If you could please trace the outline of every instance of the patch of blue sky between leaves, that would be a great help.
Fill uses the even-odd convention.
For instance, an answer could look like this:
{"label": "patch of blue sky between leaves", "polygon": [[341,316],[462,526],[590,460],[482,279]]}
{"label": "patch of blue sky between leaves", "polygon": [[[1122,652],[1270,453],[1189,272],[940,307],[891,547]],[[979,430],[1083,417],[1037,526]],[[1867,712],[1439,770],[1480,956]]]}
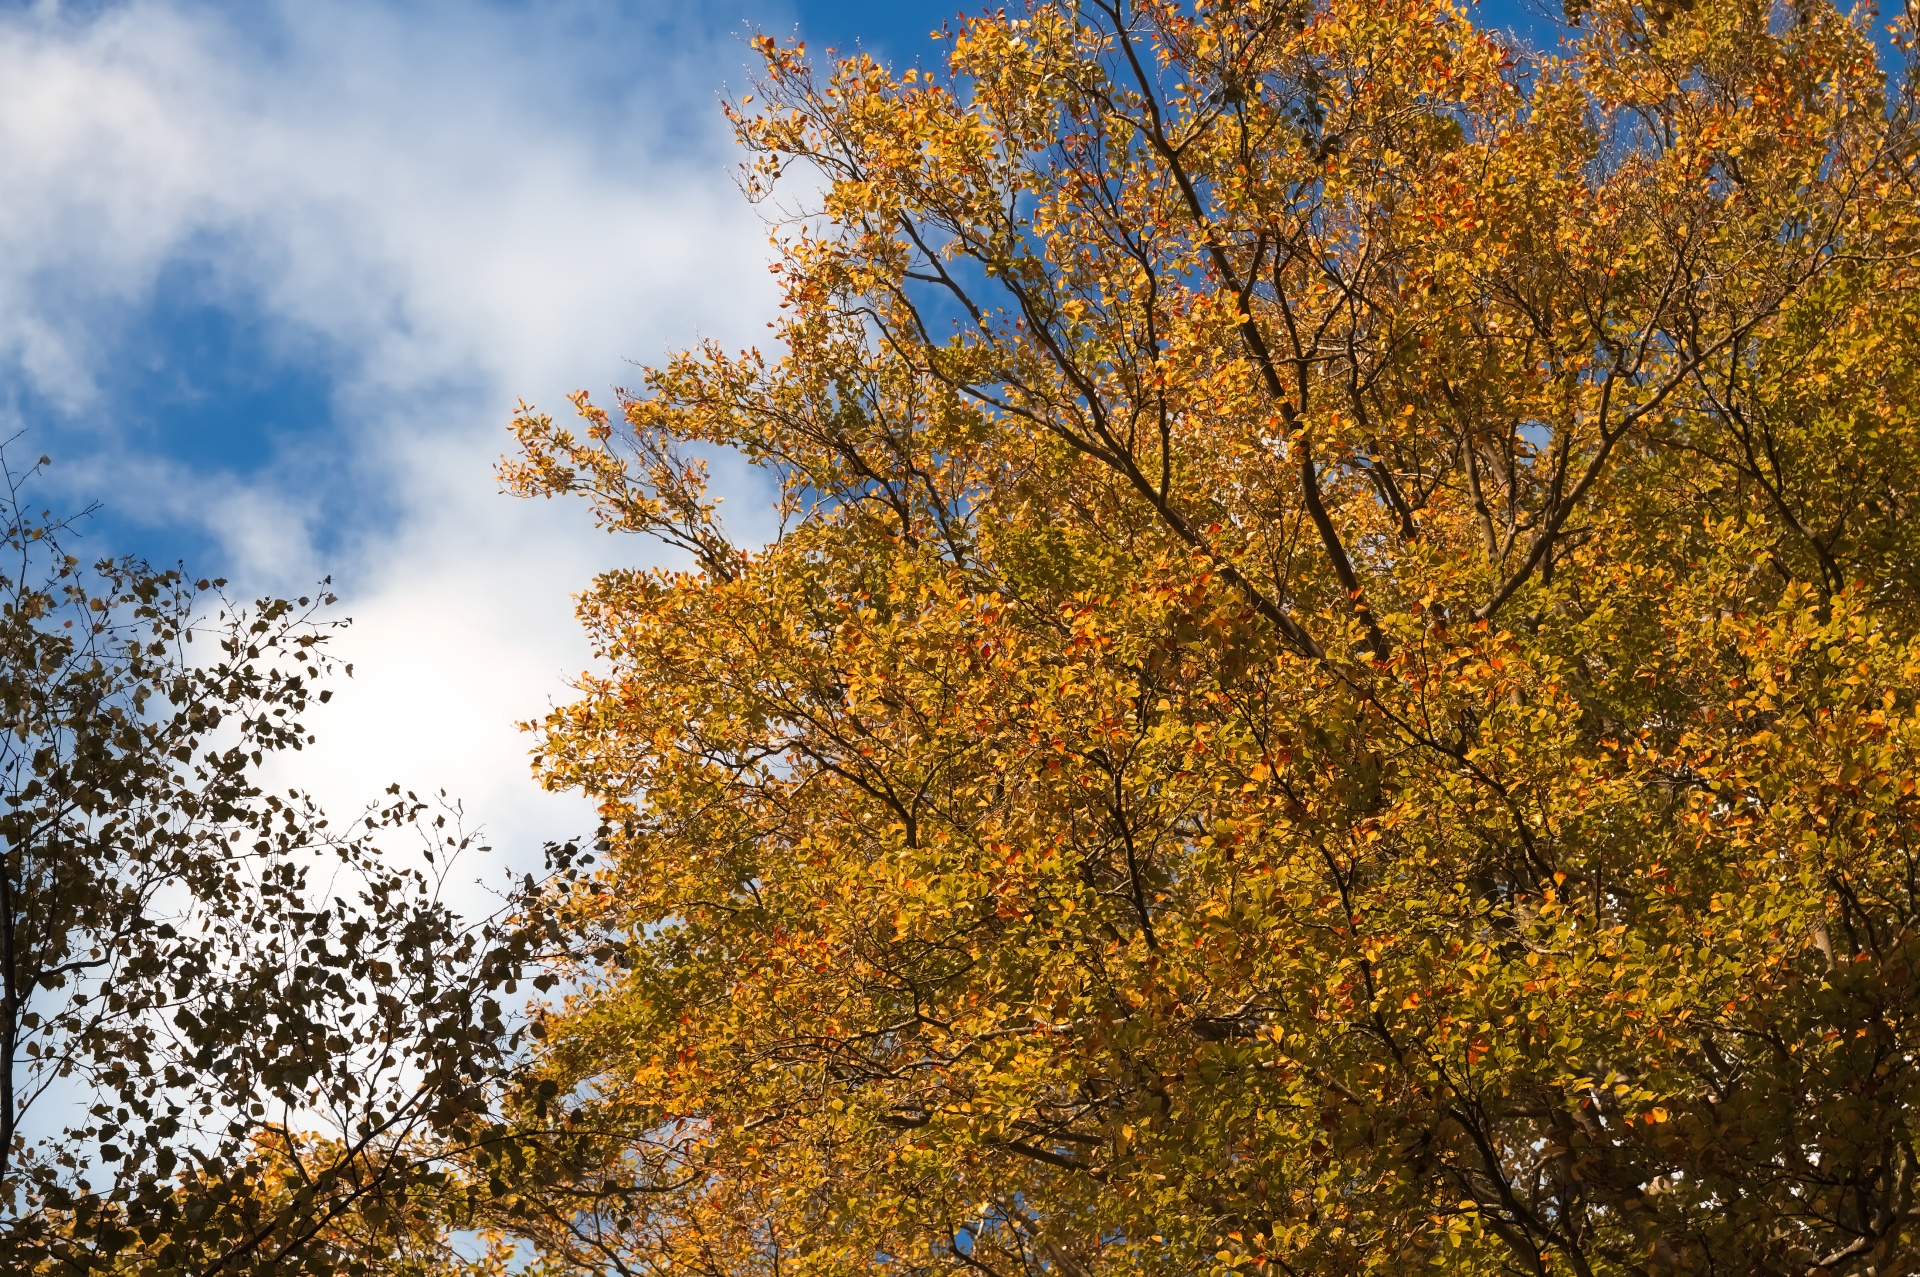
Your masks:
{"label": "patch of blue sky between leaves", "polygon": [[[809,52],[824,55],[828,47],[845,56],[858,50],[898,70],[915,64],[930,68],[943,67],[948,44],[934,42],[929,36],[944,25],[957,28],[957,14],[982,12],[980,5],[965,6],[950,0],[801,0],[787,21],[809,45]],[[780,8],[765,4],[762,21],[768,34],[780,37],[789,33],[779,27]],[[1010,15],[1017,6],[1007,6]]]}
{"label": "patch of blue sky between leaves", "polygon": [[[958,28],[960,17],[1004,10],[1012,17],[1020,13],[1021,4],[962,4],[952,0],[799,0],[789,24],[795,23],[810,52],[831,47],[844,54],[857,48],[898,70],[916,64],[928,67],[942,67],[948,45],[931,41],[928,34],[943,27]],[[1552,51],[1564,26],[1558,0],[1479,0],[1467,9],[1477,25],[1518,35],[1543,51]],[[776,5],[758,5],[750,16],[776,37],[789,34],[778,25],[782,8]]]}

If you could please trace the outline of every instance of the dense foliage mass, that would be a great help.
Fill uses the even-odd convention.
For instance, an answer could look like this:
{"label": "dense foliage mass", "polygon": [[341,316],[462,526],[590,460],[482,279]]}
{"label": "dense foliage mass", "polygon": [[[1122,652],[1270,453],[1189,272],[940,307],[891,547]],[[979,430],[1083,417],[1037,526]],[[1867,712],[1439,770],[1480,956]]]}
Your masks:
{"label": "dense foliage mass", "polygon": [[[680,545],[689,570],[606,574],[581,609],[609,664],[543,726],[543,776],[601,800],[611,858],[572,912],[579,985],[540,1025],[550,1134],[511,1206],[553,1271],[1123,1273],[1880,1273],[1916,1272],[1920,778],[1920,274],[1911,81],[1884,68],[1868,24],[1817,0],[1581,5],[1558,54],[1524,54],[1444,0],[1083,1],[970,20],[952,33],[946,75],[847,59],[819,79],[798,49],[762,40],[765,80],[733,107],[752,193],[782,210],[776,354],[701,348],[654,370],[612,415],[581,397],[578,435],[529,410],[508,478],[524,493],[584,492],[606,523]],[[784,532],[757,550],[728,541],[686,445],[735,448],[779,476]]]}

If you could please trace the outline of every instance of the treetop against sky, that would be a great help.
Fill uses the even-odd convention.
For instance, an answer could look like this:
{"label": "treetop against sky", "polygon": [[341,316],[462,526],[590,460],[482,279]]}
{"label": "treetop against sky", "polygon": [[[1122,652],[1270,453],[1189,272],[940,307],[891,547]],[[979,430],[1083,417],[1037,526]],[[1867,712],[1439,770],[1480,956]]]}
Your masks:
{"label": "treetop against sky", "polygon": [[[133,550],[263,588],[306,593],[329,574],[353,617],[357,678],[328,709],[327,767],[340,800],[358,802],[392,780],[461,790],[503,843],[568,832],[587,819],[579,809],[544,802],[525,780],[524,746],[513,726],[586,660],[571,619],[570,584],[629,553],[551,513],[497,496],[491,472],[517,397],[555,402],[575,387],[610,388],[690,330],[746,340],[766,292],[764,229],[737,197],[718,94],[745,79],[756,28],[910,60],[933,50],[926,33],[951,14],[946,4],[385,3],[133,3],[0,7],[0,64],[12,89],[0,110],[0,157],[10,177],[0,203],[0,404],[27,449],[55,458],[48,482],[74,507],[103,503],[79,532],[89,550]],[[768,503],[758,480],[731,474],[737,519]],[[459,639],[424,642],[430,618]]]}
{"label": "treetop against sky", "polygon": [[[358,678],[330,710],[329,765],[342,801],[377,792],[390,780],[463,790],[503,841],[525,842],[578,824],[578,811],[542,802],[528,785],[513,724],[583,662],[565,585],[627,554],[553,514],[495,497],[490,465],[518,397],[553,405],[574,388],[610,389],[692,332],[749,341],[767,288],[765,229],[737,198],[718,94],[748,76],[752,31],[805,38],[813,50],[865,48],[896,64],[938,64],[930,32],[962,11],[947,0],[690,5],[586,2],[542,6],[447,3],[228,4],[139,0],[50,10],[23,4],[0,10],[0,63],[14,89],[0,109],[0,156],[12,177],[0,205],[0,388],[8,425],[57,462],[50,481],[75,507],[102,501],[85,544],[193,562],[254,586],[300,593],[330,575],[357,623]],[[756,475],[718,473],[736,521],[764,512],[771,498]],[[1483,3],[1478,18],[1553,43],[1552,26],[1520,6]],[[431,649],[418,637],[426,617],[444,618],[463,639]]]}
{"label": "treetop against sky", "polygon": [[[1529,18],[1437,0],[1087,4],[970,17],[818,6],[735,18],[612,6],[110,6],[0,18],[0,146],[21,178],[0,192],[0,353],[54,497],[112,502],[90,525],[10,507],[10,797],[0,1030],[33,1087],[76,1059],[104,1094],[70,1148],[7,1160],[30,1223],[6,1235],[61,1270],[111,1252],[144,1269],[772,1273],[1745,1273],[1882,1277],[1916,1261],[1920,552],[1915,536],[1920,137],[1903,36],[1825,4],[1595,2]],[[364,824],[330,825],[393,780],[451,787],[529,872],[542,835],[578,833],[484,930],[465,932],[439,873],[381,858],[390,835],[462,843],[402,789]],[[211,584],[126,563],[89,578],[84,536],[103,549],[186,547],[240,582],[303,599],[236,608]],[[360,626],[341,635],[298,587],[332,569]],[[304,871],[319,852],[363,885],[328,906]],[[183,646],[194,609],[218,614],[211,662]],[[193,918],[221,958],[196,983]]]}

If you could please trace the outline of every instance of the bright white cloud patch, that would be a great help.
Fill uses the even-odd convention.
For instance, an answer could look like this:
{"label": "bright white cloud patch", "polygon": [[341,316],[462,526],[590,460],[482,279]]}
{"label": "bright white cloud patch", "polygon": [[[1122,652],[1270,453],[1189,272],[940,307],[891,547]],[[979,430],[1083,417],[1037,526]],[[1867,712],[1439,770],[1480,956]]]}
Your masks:
{"label": "bright white cloud patch", "polygon": [[[52,409],[58,423],[34,422],[33,444],[61,452],[73,491],[158,523],[192,523],[223,547],[232,573],[250,588],[299,589],[326,570],[339,577],[356,627],[343,646],[358,675],[314,721],[323,745],[295,777],[338,807],[358,804],[389,780],[458,792],[503,848],[580,829],[585,809],[534,791],[513,719],[537,716],[586,660],[568,600],[597,567],[652,551],[592,533],[584,510],[498,497],[491,472],[516,397],[561,407],[565,390],[633,380],[631,366],[701,335],[750,341],[769,302],[763,229],[734,190],[714,92],[741,77],[742,48],[731,32],[700,29],[665,6],[644,21],[593,5],[289,4],[234,10],[135,2],[74,15],[48,5],[0,21],[0,375]],[[132,323],[182,260],[266,330],[288,359],[326,360],[333,427],[286,445],[248,477],[150,454],[116,425],[111,372],[164,337]],[[323,462],[379,498],[367,526],[333,527],[308,478]],[[765,504],[739,473],[730,511]]]}

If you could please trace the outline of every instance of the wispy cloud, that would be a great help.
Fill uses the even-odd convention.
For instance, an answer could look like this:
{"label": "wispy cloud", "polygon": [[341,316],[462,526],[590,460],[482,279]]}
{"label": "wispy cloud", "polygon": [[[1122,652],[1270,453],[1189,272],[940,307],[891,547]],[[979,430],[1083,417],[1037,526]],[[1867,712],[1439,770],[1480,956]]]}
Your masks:
{"label": "wispy cloud", "polygon": [[[459,792],[501,840],[523,844],[585,822],[579,808],[545,802],[531,788],[514,719],[537,715],[585,661],[568,600],[598,566],[650,553],[591,533],[583,512],[497,497],[490,473],[513,402],[632,379],[626,358],[648,360],[698,334],[748,341],[769,301],[763,230],[733,189],[713,92],[740,73],[741,45],[684,6],[279,4],[237,9],[135,2],[77,10],[43,4],[0,20],[0,370],[19,412],[31,408],[37,446],[64,454],[74,496],[100,497],[149,527],[193,526],[245,587],[298,589],[324,570],[339,576],[357,626],[342,647],[358,667],[354,683],[315,722],[323,743],[298,776],[338,804],[367,798],[389,779]],[[234,465],[251,424],[178,408],[156,426],[126,397],[126,367],[177,357],[157,304],[182,279],[247,326],[303,395],[324,386],[322,423],[276,439],[264,464]],[[736,506],[750,506],[751,477],[735,473]]]}

